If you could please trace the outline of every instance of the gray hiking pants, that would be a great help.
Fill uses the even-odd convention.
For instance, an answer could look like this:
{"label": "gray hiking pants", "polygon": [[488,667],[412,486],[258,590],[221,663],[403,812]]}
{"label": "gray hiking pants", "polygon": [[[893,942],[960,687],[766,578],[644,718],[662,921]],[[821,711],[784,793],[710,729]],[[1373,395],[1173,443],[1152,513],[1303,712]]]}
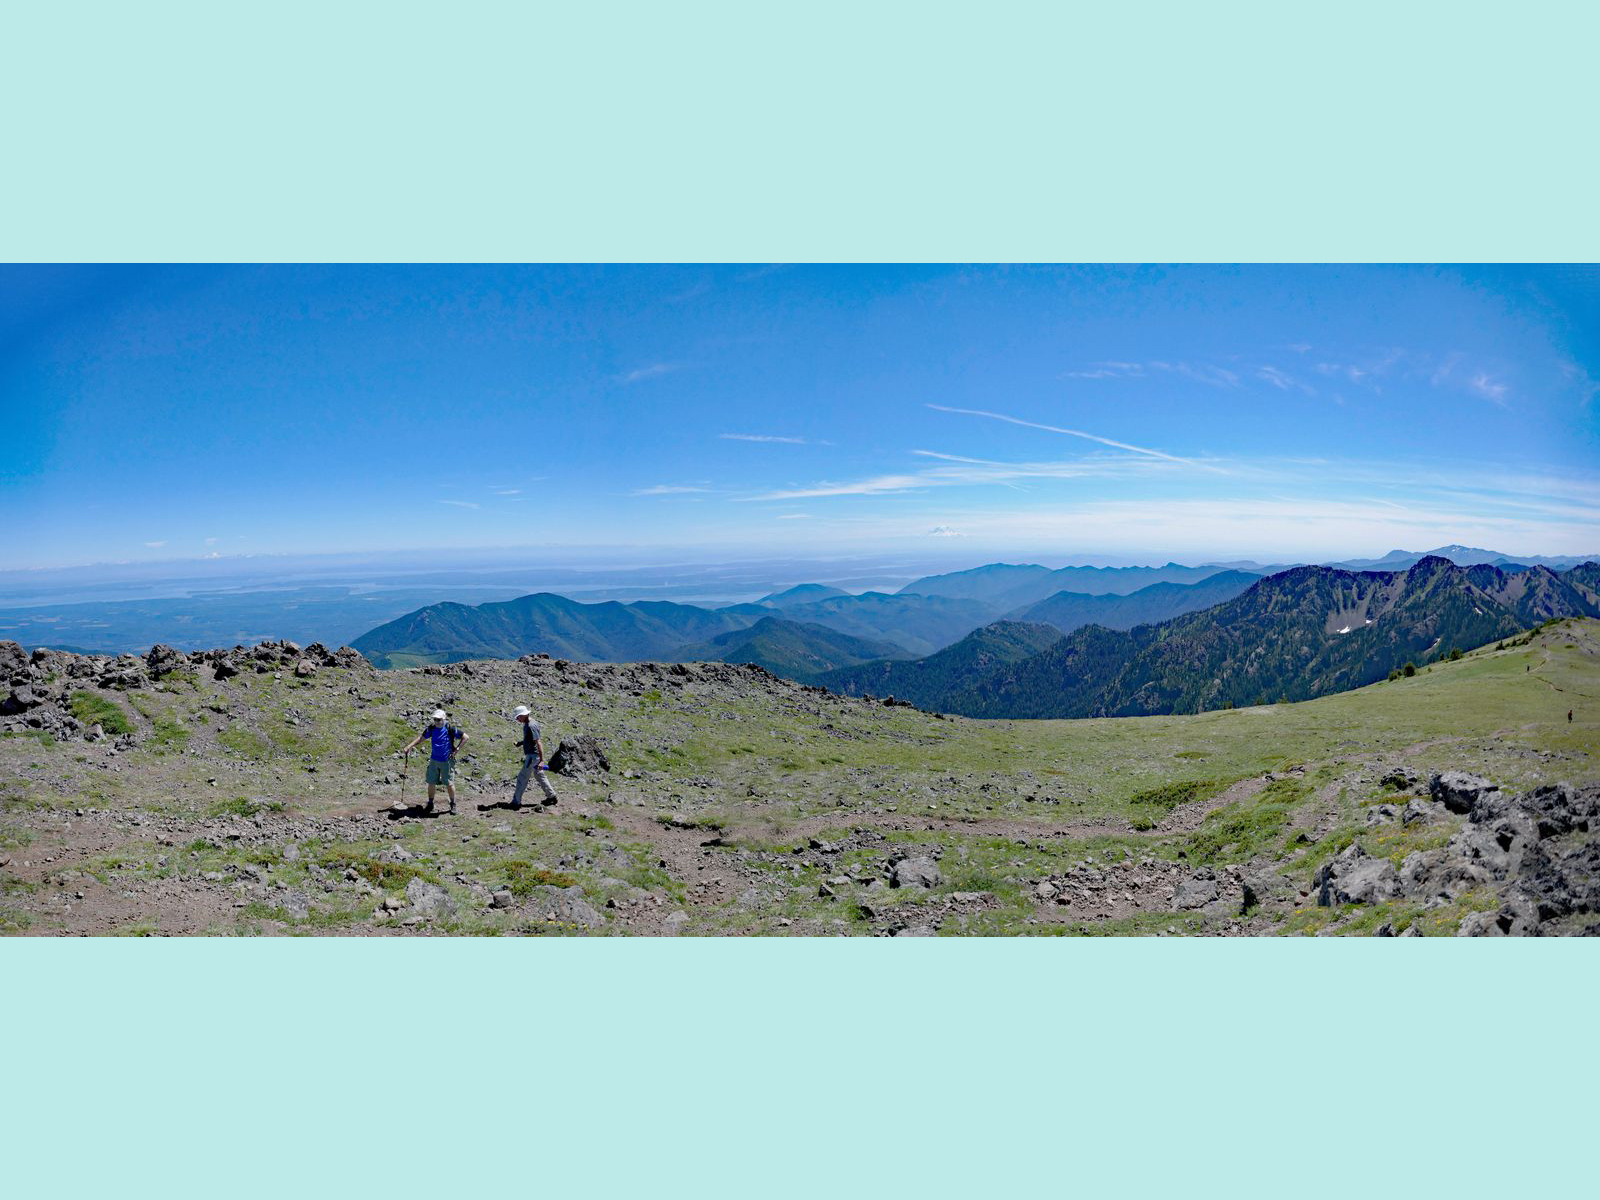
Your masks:
{"label": "gray hiking pants", "polygon": [[536,779],[546,801],[551,802],[556,801],[556,796],[543,771],[538,770],[538,756],[529,754],[524,756],[524,763],[518,775],[513,800],[514,805],[521,803],[530,778]]}

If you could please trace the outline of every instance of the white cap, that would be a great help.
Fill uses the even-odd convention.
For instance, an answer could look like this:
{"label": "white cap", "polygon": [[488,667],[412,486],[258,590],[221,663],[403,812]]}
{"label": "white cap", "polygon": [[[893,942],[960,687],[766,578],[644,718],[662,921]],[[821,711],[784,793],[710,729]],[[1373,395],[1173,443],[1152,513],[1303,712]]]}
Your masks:
{"label": "white cap", "polygon": [[518,705],[513,712],[513,718],[516,719],[531,715],[531,711],[526,705]]}
{"label": "white cap", "polygon": [[438,709],[433,712],[431,720],[438,721],[447,720],[447,715],[444,710]]}

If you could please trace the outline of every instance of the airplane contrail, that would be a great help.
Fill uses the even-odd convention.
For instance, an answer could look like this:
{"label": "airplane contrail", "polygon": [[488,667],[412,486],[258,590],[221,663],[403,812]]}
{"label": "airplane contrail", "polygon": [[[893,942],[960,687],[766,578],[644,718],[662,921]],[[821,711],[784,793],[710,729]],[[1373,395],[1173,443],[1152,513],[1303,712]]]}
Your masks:
{"label": "airplane contrail", "polygon": [[1152,457],[1224,474],[1229,473],[1220,467],[1160,451],[1114,440],[1083,431],[1039,423],[993,412],[953,407],[930,403],[926,407],[942,412],[983,417],[1022,426],[1081,438],[1109,446]]}

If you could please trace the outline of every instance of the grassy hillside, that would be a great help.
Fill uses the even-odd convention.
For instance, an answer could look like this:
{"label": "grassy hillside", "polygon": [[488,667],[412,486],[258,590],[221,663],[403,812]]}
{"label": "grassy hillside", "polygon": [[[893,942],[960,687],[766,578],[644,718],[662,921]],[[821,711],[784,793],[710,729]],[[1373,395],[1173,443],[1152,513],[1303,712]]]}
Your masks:
{"label": "grassy hillside", "polygon": [[[1415,824],[1397,819],[1432,771],[1475,770],[1510,790],[1551,782],[1600,783],[1600,622],[1574,620],[1384,683],[1314,701],[1184,716],[1040,722],[951,719],[822,694],[732,666],[631,666],[490,662],[392,672],[327,667],[304,678],[285,666],[217,681],[203,668],[180,669],[154,684],[98,696],[125,714],[131,745],[17,734],[0,741],[0,927],[11,932],[420,933],[1369,933],[1378,928],[1443,934],[1502,903],[1486,884],[1454,888],[1446,900],[1317,905],[1312,876],[1350,846],[1397,865],[1469,832],[1465,818],[1438,808]],[[612,769],[579,779],[555,777],[562,803],[537,815],[497,809],[518,760],[509,707],[532,703],[551,743],[587,733],[605,745]],[[471,735],[459,777],[463,815],[430,819],[389,811],[402,786],[393,752],[438,703]],[[449,904],[427,909],[406,895],[411,884],[440,890]],[[904,883],[904,864],[926,860],[931,885]],[[1221,888],[1218,898],[1194,905],[1195,889]]]}

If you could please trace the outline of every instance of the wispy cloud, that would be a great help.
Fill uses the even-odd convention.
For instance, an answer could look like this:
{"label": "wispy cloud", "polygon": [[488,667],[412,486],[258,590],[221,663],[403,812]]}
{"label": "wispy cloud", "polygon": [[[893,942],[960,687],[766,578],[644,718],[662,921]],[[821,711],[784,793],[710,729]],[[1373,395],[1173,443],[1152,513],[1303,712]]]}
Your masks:
{"label": "wispy cloud", "polygon": [[800,512],[790,513],[778,514],[776,519],[783,520],[793,520],[810,519],[810,514]]}
{"label": "wispy cloud", "polygon": [[1145,362],[1133,362],[1110,360],[1095,363],[1084,369],[1062,372],[1060,378],[1093,380],[1108,379],[1140,379],[1159,374],[1181,376],[1210,386],[1227,388],[1236,386],[1239,381],[1238,373],[1214,364],[1179,361],[1152,360]]}
{"label": "wispy cloud", "polygon": [[658,496],[699,493],[707,493],[710,489],[705,487],[697,486],[660,484],[630,492],[630,496]]}
{"label": "wispy cloud", "polygon": [[684,364],[672,362],[657,362],[627,372],[617,377],[617,382],[626,385],[633,384],[675,372],[684,369]]}
{"label": "wispy cloud", "polygon": [[1587,407],[1596,395],[1600,395],[1600,382],[1591,377],[1585,369],[1573,362],[1563,362],[1560,368],[1563,379],[1577,387],[1582,405]]}
{"label": "wispy cloud", "polygon": [[1222,468],[1214,465],[1152,449],[1104,437],[1084,431],[1040,423],[990,411],[959,408],[929,403],[927,407],[939,411],[955,414],[976,416],[1022,426],[1084,439],[1125,451],[1223,474],[1228,473]]}
{"label": "wispy cloud", "polygon": [[1256,377],[1283,391],[1297,391],[1312,397],[1317,394],[1314,388],[1288,373],[1270,365],[1262,365],[1255,370]]}
{"label": "wispy cloud", "polygon": [[1061,480],[1147,476],[1151,471],[1174,470],[1178,464],[1152,458],[1104,455],[1069,461],[1047,462],[1004,462],[918,449],[909,452],[915,456],[935,460],[942,464],[912,473],[883,474],[850,481],[828,480],[735,498],[742,501],[788,501],[823,497],[883,495],[954,486],[1002,486],[1018,489],[1018,480],[1050,479]]}
{"label": "wispy cloud", "polygon": [[723,433],[718,435],[719,439],[758,443],[776,443],[800,445],[808,444],[806,439],[800,437],[758,434]]}
{"label": "wispy cloud", "polygon": [[148,541],[144,542],[145,547],[153,549],[165,547],[168,543],[164,540],[159,540],[155,541]]}
{"label": "wispy cloud", "polygon": [[505,489],[495,489],[494,494],[501,496],[516,496],[520,495],[522,489],[514,488],[509,488]]}
{"label": "wispy cloud", "polygon": [[961,537],[966,536],[957,530],[949,526],[941,525],[929,530],[927,536],[944,538]]}
{"label": "wispy cloud", "polygon": [[1505,406],[1509,389],[1507,385],[1492,378],[1485,372],[1480,371],[1469,378],[1465,383],[1468,389],[1478,395],[1495,403]]}
{"label": "wispy cloud", "polygon": [[478,503],[454,499],[440,499],[437,503],[458,507],[470,509],[479,509],[480,505]]}

